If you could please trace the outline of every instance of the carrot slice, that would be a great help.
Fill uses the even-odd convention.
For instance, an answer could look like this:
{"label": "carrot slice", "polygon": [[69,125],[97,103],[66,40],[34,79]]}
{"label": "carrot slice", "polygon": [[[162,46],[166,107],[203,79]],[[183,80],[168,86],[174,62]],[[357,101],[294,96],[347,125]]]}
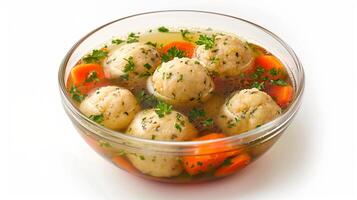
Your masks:
{"label": "carrot slice", "polygon": [[71,81],[74,86],[78,87],[82,94],[86,94],[87,93],[92,89],[97,86],[103,85],[105,77],[104,72],[102,66],[98,64],[91,63],[89,64],[80,64],[74,67],[71,71]]}
{"label": "carrot slice", "polygon": [[251,158],[247,153],[243,153],[243,154],[237,156],[229,160],[230,162],[226,165],[224,165],[219,168],[215,171],[214,176],[219,177],[226,176],[231,174],[243,168],[249,164],[251,160]]}
{"label": "carrot slice", "polygon": [[134,167],[133,166],[130,162],[121,156],[116,156],[112,157],[112,162],[118,166],[119,167],[131,173],[138,172],[138,170]]}
{"label": "carrot slice", "polygon": [[267,77],[270,79],[274,80],[279,79],[283,79],[286,75],[285,69],[283,65],[275,56],[269,55],[264,55],[256,58],[255,61],[256,67],[262,67],[265,71],[265,73],[261,76],[263,77]]}
{"label": "carrot slice", "polygon": [[267,93],[274,99],[279,106],[283,108],[287,107],[290,102],[292,101],[293,97],[293,92],[294,94],[293,88],[291,85],[283,86],[272,85],[267,89]]}
{"label": "carrot slice", "polygon": [[170,48],[176,47],[177,49],[185,52],[185,56],[191,58],[193,58],[192,57],[194,53],[195,45],[189,42],[175,41],[176,42],[172,42],[164,46],[163,45],[162,51],[163,53],[167,53]]}
{"label": "carrot slice", "polygon": [[[186,156],[182,158],[182,159],[186,172],[191,175],[198,175],[196,174],[207,172],[214,169],[216,167],[217,167],[223,163],[225,159],[236,155],[240,152],[238,150],[234,150],[227,145],[225,144],[220,144],[215,147],[204,145],[200,146],[197,151],[197,154],[203,154],[205,155],[190,156]],[[201,141],[205,140],[216,139],[225,137],[225,135],[224,134],[216,133],[212,133],[195,139],[194,141]],[[226,152],[219,153],[215,153],[215,149],[218,149],[227,148]]]}

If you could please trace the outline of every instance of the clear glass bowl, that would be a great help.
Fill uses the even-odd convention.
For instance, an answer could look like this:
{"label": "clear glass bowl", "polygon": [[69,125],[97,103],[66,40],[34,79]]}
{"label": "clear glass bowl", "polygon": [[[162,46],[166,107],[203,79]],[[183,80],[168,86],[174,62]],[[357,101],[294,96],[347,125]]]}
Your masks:
{"label": "clear glass bowl", "polygon": [[[252,158],[249,164],[263,154],[274,144],[291,122],[299,108],[304,88],[304,73],[302,65],[292,49],[277,36],[263,27],[242,19],[228,15],[210,12],[187,10],[170,10],[137,14],[119,19],[104,25],[92,31],[79,40],[68,52],[61,63],[58,76],[61,96],[64,108],[79,133],[92,148],[108,160],[120,168],[138,176],[159,181],[177,183],[185,183],[206,181],[224,177],[215,173],[214,168],[211,172],[192,176],[185,173],[171,177],[161,177],[149,170],[160,168],[160,165],[153,164],[156,160],[176,160],[181,162],[181,158],[189,156],[203,159],[208,155],[216,155],[229,152],[244,152]],[[82,114],[72,102],[66,90],[66,81],[71,69],[83,55],[105,42],[110,40],[113,36],[124,35],[130,32],[140,32],[161,26],[195,28],[210,28],[236,34],[253,43],[260,45],[279,58],[286,67],[292,82],[295,94],[293,101],[285,112],[277,118],[253,130],[234,136],[219,139],[203,141],[180,142],[158,141],[138,138],[108,129],[95,123]],[[142,172],[134,167],[127,158],[128,155],[141,157],[143,168]],[[200,151],[204,146],[205,152]],[[225,176],[232,174],[233,173],[226,173]]]}

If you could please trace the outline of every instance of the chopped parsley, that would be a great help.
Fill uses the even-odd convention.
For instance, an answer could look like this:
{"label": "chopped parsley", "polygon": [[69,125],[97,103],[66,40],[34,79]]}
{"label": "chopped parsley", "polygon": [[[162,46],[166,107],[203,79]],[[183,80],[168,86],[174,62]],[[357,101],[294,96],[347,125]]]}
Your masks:
{"label": "chopped parsley", "polygon": [[190,34],[190,32],[186,29],[183,30],[182,28],[180,31],[183,39],[187,41],[192,41],[192,39],[186,35]]}
{"label": "chopped parsley", "polygon": [[180,124],[176,123],[175,124],[175,128],[181,132],[182,130],[182,128]]}
{"label": "chopped parsley", "polygon": [[127,63],[124,67],[124,68],[123,72],[127,73],[133,71],[134,71],[135,66],[132,55],[131,57],[130,57],[127,59],[124,58],[125,61],[127,61]]}
{"label": "chopped parsley", "polygon": [[155,109],[156,114],[160,117],[158,118],[161,118],[165,116],[166,114],[170,114],[172,111],[172,106],[161,101],[159,101]]}
{"label": "chopped parsley", "polygon": [[152,75],[152,73],[148,71],[147,71],[143,73],[141,73],[140,72],[139,77],[148,77]]}
{"label": "chopped parsley", "polygon": [[99,82],[99,79],[96,71],[91,71],[93,72],[90,72],[85,80],[86,83],[87,81],[87,83],[95,81],[95,82]]}
{"label": "chopped parsley", "polygon": [[104,121],[104,117],[103,114],[99,114],[101,115],[90,115],[89,118],[90,119],[95,122],[100,124],[100,123]]}
{"label": "chopped parsley", "polygon": [[278,80],[271,80],[271,83],[275,85],[282,86],[286,86],[289,84],[287,82],[281,79],[276,79]]}
{"label": "chopped parsley", "polygon": [[260,83],[256,81],[255,80],[252,84],[252,88],[257,88],[259,90],[263,90],[264,88],[264,82],[260,82]]}
{"label": "chopped parsley", "polygon": [[93,50],[92,53],[86,56],[82,59],[84,61],[82,62],[89,63],[98,63],[103,59],[108,56],[108,52],[101,50]]}
{"label": "chopped parsley", "polygon": [[158,31],[161,32],[169,32],[169,29],[163,26],[162,26],[158,28]]}
{"label": "chopped parsley", "polygon": [[197,119],[205,116],[206,114],[204,110],[202,109],[197,108],[193,108],[190,112],[189,110],[189,119],[191,122],[196,120]]}
{"label": "chopped parsley", "polygon": [[269,70],[269,74],[271,74],[272,76],[276,76],[280,73],[279,72],[277,69],[273,68]]}
{"label": "chopped parsley", "polygon": [[75,86],[73,86],[75,85],[71,86],[70,90],[70,94],[73,100],[74,100],[80,103],[81,102],[83,101],[86,95],[82,94],[81,93],[79,89]]}
{"label": "chopped parsley", "polygon": [[223,161],[222,166],[228,166],[232,164],[231,158],[224,160],[224,163]]}
{"label": "chopped parsley", "polygon": [[149,105],[151,107],[155,107],[158,102],[155,96],[151,95],[152,94],[148,94],[143,90],[141,90],[136,96],[138,100],[141,104]]}
{"label": "chopped parsley", "polygon": [[186,53],[184,51],[180,50],[175,47],[170,47],[172,48],[168,49],[167,53],[162,55],[162,62],[167,62],[175,57],[181,58],[186,56]]}
{"label": "chopped parsley", "polygon": [[153,67],[148,63],[147,63],[143,65],[145,66],[144,67],[149,70]]}
{"label": "chopped parsley", "polygon": [[203,121],[202,120],[202,125],[206,127],[212,126],[213,124],[213,120],[214,119],[211,118],[207,119]]}
{"label": "chopped parsley", "polygon": [[205,49],[207,50],[213,48],[215,41],[215,35],[214,35],[211,37],[210,37],[206,35],[200,35],[198,41],[196,41],[196,44],[199,45],[205,45]]}
{"label": "chopped parsley", "polygon": [[176,114],[176,119],[177,121],[174,126],[175,126],[175,128],[181,132],[182,131],[182,127],[185,126],[185,121],[183,120],[183,116],[179,113]]}
{"label": "chopped parsley", "polygon": [[118,45],[126,41],[119,39],[114,39],[113,41],[112,39],[112,44],[114,44]]}
{"label": "chopped parsley", "polygon": [[156,48],[157,47],[157,43],[154,43],[150,41],[149,41],[144,44],[150,45]]}
{"label": "chopped parsley", "polygon": [[133,32],[129,34],[127,39],[127,43],[132,43],[140,41],[138,40],[139,36],[138,36],[134,33]]}

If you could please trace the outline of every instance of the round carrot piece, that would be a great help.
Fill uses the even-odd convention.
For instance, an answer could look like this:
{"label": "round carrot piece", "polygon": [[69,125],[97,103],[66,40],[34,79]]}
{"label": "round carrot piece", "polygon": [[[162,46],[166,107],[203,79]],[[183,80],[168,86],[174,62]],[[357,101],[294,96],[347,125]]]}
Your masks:
{"label": "round carrot piece", "polygon": [[251,160],[251,157],[246,153],[242,154],[241,154],[229,160],[229,163],[222,166],[215,171],[214,176],[219,177],[227,176],[228,175],[232,174],[237,171],[243,168],[249,164]]}
{"label": "round carrot piece", "polygon": [[272,85],[267,89],[267,93],[274,99],[279,106],[283,108],[287,107],[292,100],[294,91],[292,86],[291,85],[283,86]]}
{"label": "round carrot piece", "polygon": [[279,79],[283,79],[286,75],[285,69],[283,65],[275,56],[269,55],[262,55],[264,56],[260,56],[255,59],[256,68],[260,67],[264,69],[265,71],[262,77],[267,77],[270,79],[274,80]]}
{"label": "round carrot piece", "polygon": [[189,42],[177,41],[173,42],[172,42],[164,46],[163,45],[162,51],[163,53],[167,53],[170,48],[176,47],[177,49],[185,52],[185,56],[190,58],[192,57],[194,53],[195,45]]}
{"label": "round carrot piece", "polygon": [[[206,172],[210,171],[222,164],[227,158],[237,155],[240,152],[237,150],[232,148],[226,144],[221,143],[216,146],[208,145],[203,145],[198,148],[197,152],[197,156],[186,156],[182,158],[183,164],[185,169],[187,173],[191,175],[195,175]],[[213,133],[195,139],[194,141],[201,141],[205,140],[216,139],[225,137],[225,135],[220,133]],[[216,153],[216,149],[221,149],[227,149],[227,151],[219,153]]]}

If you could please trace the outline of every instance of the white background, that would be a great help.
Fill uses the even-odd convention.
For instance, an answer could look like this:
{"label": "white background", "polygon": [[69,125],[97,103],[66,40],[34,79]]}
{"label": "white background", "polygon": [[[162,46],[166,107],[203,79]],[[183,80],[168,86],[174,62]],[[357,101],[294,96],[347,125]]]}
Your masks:
{"label": "white background", "polygon": [[[1,32],[0,63],[1,99],[1,142],[1,178],[0,199],[87,199],[146,199],[150,200],[171,199],[205,199],[321,199],[356,199],[356,97],[356,33],[356,4],[348,1],[337,1],[333,3],[326,1],[299,0],[291,1],[225,1],[191,0],[139,1],[135,0],[115,1],[90,0],[84,1],[22,1],[12,0],[0,3]],[[262,25],[277,34],[293,47],[303,63],[306,73],[306,89],[301,110],[285,134],[271,150],[242,173],[220,181],[196,185],[172,185],[153,182],[134,177],[116,168],[100,157],[89,148],[75,131],[61,106],[57,81],[57,70],[62,58],[72,45],[82,36],[99,25],[130,14],[161,9],[194,9],[214,11],[238,16]]]}

